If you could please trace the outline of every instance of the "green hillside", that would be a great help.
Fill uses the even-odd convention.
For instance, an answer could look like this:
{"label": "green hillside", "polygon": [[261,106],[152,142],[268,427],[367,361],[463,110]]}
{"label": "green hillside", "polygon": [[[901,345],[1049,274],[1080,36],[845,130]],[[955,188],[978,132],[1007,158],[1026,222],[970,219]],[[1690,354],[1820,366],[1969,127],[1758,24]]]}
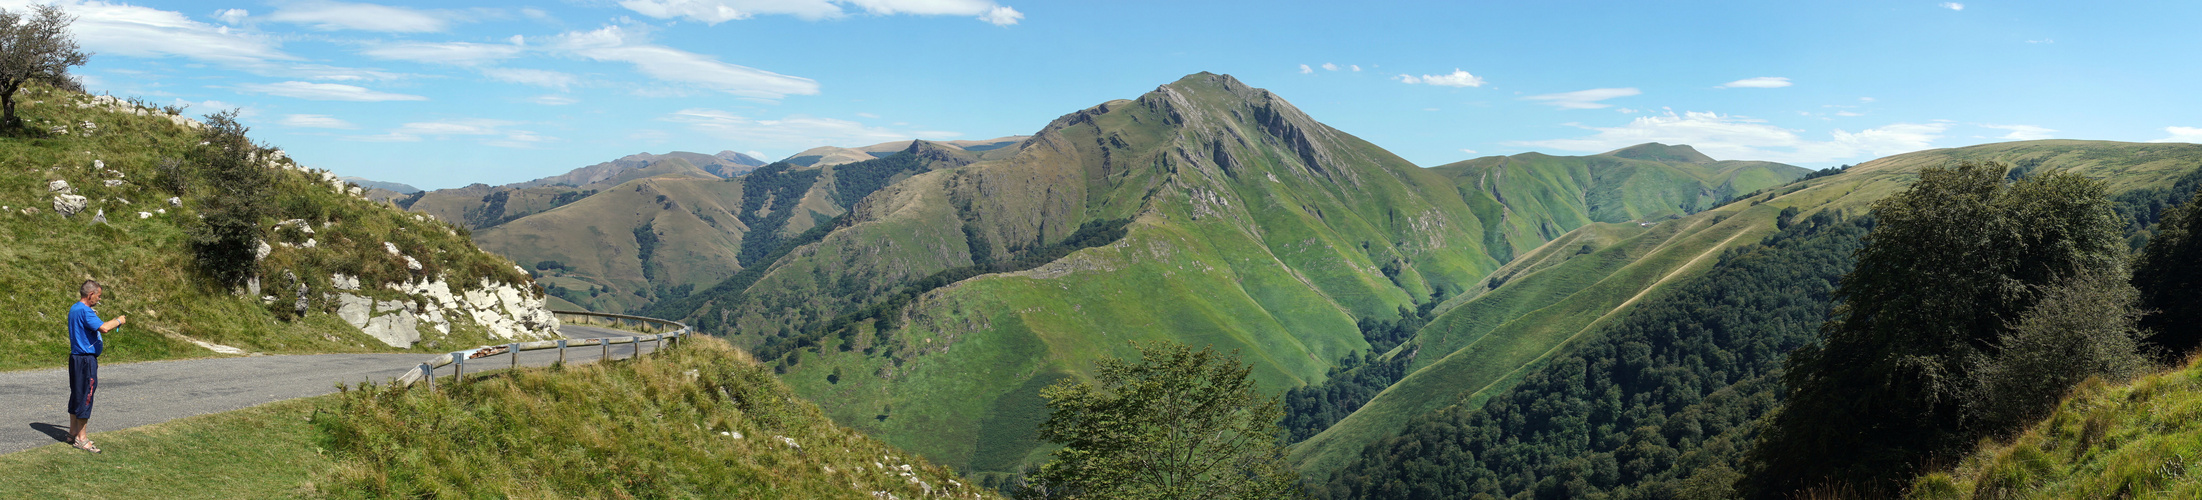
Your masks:
{"label": "green hillside", "polygon": [[[1413,346],[1469,345],[1474,353],[1492,352],[1481,345],[1516,346],[1524,337],[1557,330],[1573,332],[1578,341],[1632,328],[1677,328],[1677,322],[1637,326],[1636,321],[1656,321],[1655,317],[1637,318],[1620,308],[1590,317],[1624,294],[1648,282],[1650,274],[1615,273],[1593,266],[1546,265],[1534,254],[1495,274],[1491,281],[1505,284],[1450,308],[1394,354],[1409,355],[1416,370],[1328,431],[1293,448],[1306,476],[1318,482],[1355,460],[1393,460],[1385,455],[1361,456],[1367,440],[1393,435],[1436,435],[1494,397],[1522,400],[1548,399],[1551,395],[1510,393],[1512,384],[1526,376],[1550,379],[1567,376],[1536,365],[1493,361],[1489,356],[1447,357],[1431,361],[1427,352],[1415,357]],[[1792,221],[1832,214],[1861,215],[1870,202],[1897,192],[1914,180],[1919,166],[1951,164],[1962,160],[1999,161],[2041,169],[2070,169],[2109,181],[2117,197],[2139,207],[2151,204],[2142,197],[2202,177],[2202,146],[2183,144],[2140,144],[2082,141],[2031,141],[1918,152],[1875,160],[1843,171],[1746,197],[1731,205],[1658,225],[1697,235],[1664,239],[1697,243],[1706,256],[1758,241],[1781,225],[1782,211],[1795,210]],[[1670,285],[1646,288],[1637,300],[1665,300],[1673,290],[1707,286],[1745,286],[1749,276],[1736,277],[1737,282],[1694,284],[1702,269],[1685,265],[1660,279]],[[1722,390],[1765,391],[1745,383],[1765,375],[1768,364],[1758,369],[1722,373],[1733,384],[1700,388],[1700,395]],[[1769,409],[1748,398],[1730,398],[1721,406],[1691,410],[1711,414],[1747,411],[1751,419]],[[1578,454],[1545,458],[1540,473],[1554,474],[1562,465],[1592,459],[1600,451],[1576,449]],[[1732,443],[1707,459],[1731,464],[1749,443]],[[1669,370],[1699,370],[1698,362],[1679,354],[1664,361]],[[1531,442],[1547,438],[1524,431],[1487,438]],[[1561,346],[1550,353],[1537,353],[1538,360],[1567,352],[1572,346],[1535,341],[1527,346]],[[1656,253],[1628,265],[1668,269]],[[1351,465],[1365,471],[1392,470],[1404,465]],[[1516,267],[1545,267],[1517,278]],[[1583,254],[1590,257],[1616,248],[1607,245]],[[1683,478],[1683,476],[1645,476],[1645,481]],[[1540,273],[1563,272],[1536,282]],[[1404,450],[1410,444],[1397,442],[1387,446]],[[1529,368],[1503,372],[1507,364]],[[1476,474],[1477,465],[1457,474]],[[1515,482],[1507,491],[1527,487]]]}
{"label": "green hillside", "polygon": [[[871,160],[809,168],[780,163],[760,167],[739,178],[721,179],[705,175],[678,158],[665,160],[648,167],[623,171],[582,191],[588,197],[477,231],[475,239],[482,248],[504,254],[537,270],[550,293],[575,306],[591,310],[624,312],[662,301],[674,302],[723,282],[791,238],[844,213],[859,200],[886,185],[924,171],[964,165],[974,161],[970,153],[926,141],[916,141],[898,152]],[[569,188],[536,187],[507,192],[523,193]]]}
{"label": "green hillside", "polygon": [[[840,421],[962,469],[1013,472],[1041,450],[1028,436],[1041,417],[1037,389],[1063,377],[1084,377],[1096,358],[1127,354],[1125,341],[1166,339],[1239,350],[1265,389],[1280,390],[1321,381],[1333,362],[1369,348],[1355,321],[1394,319],[1420,305],[1470,292],[1505,260],[1592,221],[1593,205],[1639,203],[1625,220],[1683,214],[1743,184],[1751,189],[1801,176],[1805,170],[1771,164],[1705,166],[1618,158],[1568,159],[1503,168],[1419,168],[1373,145],[1316,122],[1274,95],[1220,75],[1196,74],[1135,99],[1113,101],[1059,118],[1004,158],[916,176],[886,187],[863,201],[831,231],[794,239],[785,256],[682,301],[658,303],[645,311],[687,320],[777,360],[792,385]],[[1037,262],[1082,228],[1110,220],[1128,221],[1121,239]],[[1687,178],[1689,202],[1623,200],[1634,179]],[[1487,172],[1513,184],[1485,189],[1463,184]],[[1501,203],[1499,196],[1548,197],[1539,205]],[[1618,233],[1644,230],[1625,223],[1608,228]]]}
{"label": "green hillside", "polygon": [[1961,460],[1953,472],[1928,474],[1912,483],[1909,499],[2192,498],[2202,495],[2202,478],[2195,475],[2202,466],[2202,367],[2190,362],[2183,368],[2112,386],[2097,378],[2081,384],[2049,417],[2007,442],[1986,444],[1976,453]]}
{"label": "green hillside", "polygon": [[[108,336],[111,362],[218,355],[192,339],[254,352],[289,353],[389,351],[414,346],[437,350],[555,334],[530,277],[504,258],[478,250],[463,229],[362,198],[362,191],[324,171],[304,168],[277,149],[255,144],[235,151],[239,167],[225,169],[216,163],[226,152],[208,144],[214,127],[147,104],[33,87],[25,90],[20,113],[33,130],[0,140],[0,224],[0,257],[10,263],[0,273],[0,305],[19,313],[0,316],[0,369],[59,366],[67,353],[61,320],[84,278],[102,280],[108,301],[99,308],[107,318],[128,314],[130,325]],[[211,278],[214,269],[199,259],[193,231],[208,226],[201,218],[241,206],[262,212],[243,229],[265,247],[245,247],[241,272],[256,279],[244,286],[226,286]],[[58,212],[71,199],[82,201],[81,212],[69,217]],[[248,196],[225,194],[262,181],[266,187]]]}
{"label": "green hillside", "polygon": [[1479,217],[1501,221],[1485,228],[1485,245],[1507,249],[1501,258],[1525,252],[1568,231],[1592,222],[1654,221],[1690,214],[1724,203],[1734,196],[1785,183],[1803,176],[1808,170],[1778,163],[1751,161],[1715,161],[1684,145],[1672,146],[1650,143],[1592,156],[1553,156],[1537,153],[1479,158],[1431,168],[1454,179],[1470,200],[1465,191],[1474,190],[1500,204],[1479,209]]}

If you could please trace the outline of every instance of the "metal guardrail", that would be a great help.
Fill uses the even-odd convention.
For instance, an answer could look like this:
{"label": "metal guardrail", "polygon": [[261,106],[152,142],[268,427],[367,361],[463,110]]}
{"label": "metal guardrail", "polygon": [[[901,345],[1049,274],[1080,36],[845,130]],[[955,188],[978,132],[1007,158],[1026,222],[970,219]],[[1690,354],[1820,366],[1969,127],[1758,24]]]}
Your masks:
{"label": "metal guardrail", "polygon": [[610,346],[618,344],[634,344],[636,348],[630,359],[641,356],[640,344],[644,342],[654,342],[657,350],[662,349],[667,339],[678,343],[693,331],[683,323],[655,318],[583,311],[554,311],[563,323],[572,317],[580,324],[600,322],[618,326],[637,325],[645,329],[669,331],[662,333],[635,336],[524,342],[480,347],[443,354],[420,364],[393,380],[394,385],[409,386],[416,382],[426,381],[430,390],[434,388],[437,369],[451,365],[453,381],[463,382],[463,376],[468,359],[480,352],[494,351],[488,355],[509,354],[508,368],[517,368],[518,352],[557,349],[559,363],[565,362],[568,349],[598,346],[602,351],[602,360],[612,360]]}

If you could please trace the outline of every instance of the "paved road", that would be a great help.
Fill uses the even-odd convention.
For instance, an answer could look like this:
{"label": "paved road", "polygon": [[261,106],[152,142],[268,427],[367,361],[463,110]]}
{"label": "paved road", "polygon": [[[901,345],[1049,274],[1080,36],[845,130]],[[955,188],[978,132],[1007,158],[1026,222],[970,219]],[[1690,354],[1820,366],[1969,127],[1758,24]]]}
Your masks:
{"label": "paved road", "polygon": [[[335,383],[385,382],[439,353],[256,356],[115,364],[100,366],[100,381],[90,426],[92,434],[140,426],[196,415],[229,411],[271,402],[335,392]],[[67,431],[68,380],[65,368],[0,373],[0,455],[61,442]],[[569,324],[560,328],[570,338],[626,337],[635,333]],[[528,351],[519,356],[522,366],[547,366],[557,359],[554,351]],[[468,373],[507,366],[510,358],[501,355],[470,360]],[[592,362],[602,357],[602,347],[569,349],[568,363]],[[635,344],[612,345],[613,358],[623,359],[634,355]],[[643,352],[650,352],[651,344],[643,344]],[[448,377],[449,367],[438,371]]]}

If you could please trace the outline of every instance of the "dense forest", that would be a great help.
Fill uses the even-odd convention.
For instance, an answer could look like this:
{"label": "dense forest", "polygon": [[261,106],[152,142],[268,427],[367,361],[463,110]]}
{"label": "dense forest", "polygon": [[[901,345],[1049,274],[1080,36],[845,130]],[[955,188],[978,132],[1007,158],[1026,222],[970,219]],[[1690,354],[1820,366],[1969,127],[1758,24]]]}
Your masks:
{"label": "dense forest", "polygon": [[1405,375],[1413,356],[1401,355],[1383,360],[1382,355],[1404,342],[1428,323],[1435,306],[1442,302],[1442,296],[1435,296],[1415,310],[1399,307],[1400,318],[1395,320],[1361,319],[1356,324],[1372,350],[1362,353],[1350,353],[1328,370],[1324,382],[1288,390],[1283,400],[1286,413],[1283,426],[1288,442],[1299,442],[1315,435],[1351,414]]}
{"label": "dense forest", "polygon": [[1672,498],[1724,491],[1755,430],[1752,423],[1778,404],[1780,367],[1790,350],[1814,340],[1837,282],[1852,268],[1852,253],[1871,224],[1870,217],[1842,218],[1820,211],[1757,243],[1725,252],[1711,271],[1668,295],[1650,299],[1609,331],[1530,373],[1519,385],[1495,395],[1481,408],[1456,407],[1412,422],[1400,435],[1375,443],[1327,484],[1312,485],[1320,497],[1333,498],[1473,498],[1483,494],[1503,498],[1527,492],[1538,498]]}
{"label": "dense forest", "polygon": [[[781,231],[796,211],[796,206],[822,173],[818,169],[793,171],[794,164],[779,162],[759,168],[740,178],[743,186],[740,210],[736,215],[746,227],[738,260],[745,268],[761,267],[771,261],[767,258],[784,245]],[[759,214],[769,204],[769,211]]]}

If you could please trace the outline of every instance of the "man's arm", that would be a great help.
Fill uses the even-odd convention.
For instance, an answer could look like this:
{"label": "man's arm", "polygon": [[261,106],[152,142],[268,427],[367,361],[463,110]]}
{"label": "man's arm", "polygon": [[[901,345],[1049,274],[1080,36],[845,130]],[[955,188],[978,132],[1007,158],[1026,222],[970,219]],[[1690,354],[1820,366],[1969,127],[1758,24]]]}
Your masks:
{"label": "man's arm", "polygon": [[98,330],[103,334],[112,331],[127,322],[127,315],[122,316],[119,316],[115,319],[107,321],[99,326]]}

